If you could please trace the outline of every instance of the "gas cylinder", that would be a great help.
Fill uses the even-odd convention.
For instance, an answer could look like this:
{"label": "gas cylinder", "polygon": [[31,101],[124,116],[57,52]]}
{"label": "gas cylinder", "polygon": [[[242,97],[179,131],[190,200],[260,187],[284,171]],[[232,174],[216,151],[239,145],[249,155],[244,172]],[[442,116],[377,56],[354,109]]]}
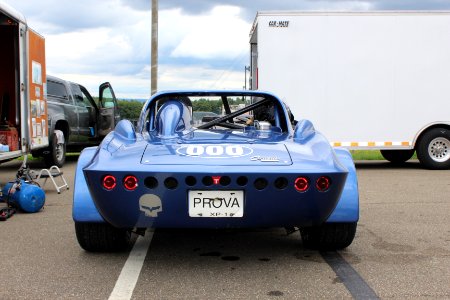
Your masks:
{"label": "gas cylinder", "polygon": [[41,210],[45,203],[45,192],[38,186],[22,180],[21,179],[20,183],[16,182],[10,182],[5,185],[2,190],[2,200],[19,209],[23,211],[28,213],[32,213],[37,212]]}

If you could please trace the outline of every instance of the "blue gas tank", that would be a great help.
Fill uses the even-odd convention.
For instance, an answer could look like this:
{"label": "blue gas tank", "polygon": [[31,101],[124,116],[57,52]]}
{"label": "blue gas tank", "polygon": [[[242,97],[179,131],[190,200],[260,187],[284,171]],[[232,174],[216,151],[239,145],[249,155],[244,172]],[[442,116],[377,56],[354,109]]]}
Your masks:
{"label": "blue gas tank", "polygon": [[41,188],[37,186],[21,180],[20,185],[21,186],[17,186],[15,182],[10,182],[5,185],[2,190],[2,201],[8,201],[10,205],[29,213],[37,212],[42,209],[45,203],[45,192]]}

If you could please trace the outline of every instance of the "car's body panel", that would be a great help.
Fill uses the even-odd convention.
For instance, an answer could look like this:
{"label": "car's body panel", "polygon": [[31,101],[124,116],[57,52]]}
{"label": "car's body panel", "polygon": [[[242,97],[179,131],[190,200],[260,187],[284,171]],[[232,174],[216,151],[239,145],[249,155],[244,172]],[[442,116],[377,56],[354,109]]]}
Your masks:
{"label": "car's body panel", "polygon": [[333,223],[342,223],[357,222],[359,219],[359,197],[357,177],[356,171],[351,154],[350,154],[349,150],[342,148],[336,148],[335,151],[338,158],[343,165],[347,168],[349,172],[347,178],[342,194],[337,205],[329,217],[326,222]]}
{"label": "car's body panel", "polygon": [[[306,121],[299,122],[295,130],[281,122],[288,120],[287,111],[282,111],[269,130],[258,130],[252,125],[243,130],[192,129],[187,125],[179,129],[181,120],[186,123],[186,107],[171,100],[158,107],[158,114],[152,102],[167,96],[174,97],[178,95],[187,96],[187,91],[155,94],[145,105],[136,132],[128,121],[121,121],[113,132],[108,135],[97,149],[89,148],[82,152],[78,163],[75,183],[73,217],[76,222],[106,222],[121,228],[166,227],[221,228],[293,226],[308,226],[319,225],[325,222],[356,222],[358,218],[358,198],[356,174],[350,154],[344,150],[333,151],[327,140]],[[244,191],[244,208],[243,217],[189,217],[188,191],[199,191]],[[310,185],[306,191],[300,193],[293,184],[300,175],[308,178]],[[136,176],[138,182],[136,190],[130,191],[123,187],[123,179],[130,175]],[[332,184],[326,191],[320,191],[315,186],[316,180],[325,175]],[[117,178],[117,184],[110,191],[102,186],[102,180],[109,174]],[[276,109],[281,110],[281,102],[271,94],[246,92],[247,96],[265,95],[278,105]],[[213,94],[241,95],[242,92],[204,91],[201,95]],[[205,183],[204,179],[228,177],[228,182]],[[255,183],[263,177],[267,185],[262,188]],[[175,188],[166,183],[167,180],[177,181]],[[281,178],[286,182],[286,186],[276,183]],[[153,109],[156,116],[148,116],[147,112]],[[240,177],[245,177],[245,183],[240,182]],[[161,123],[161,117],[167,118]]]}
{"label": "car's body panel", "polygon": [[269,157],[266,157],[268,162],[261,162],[261,158],[267,156],[267,146],[258,144],[249,145],[248,141],[238,141],[234,140],[216,141],[211,140],[209,143],[202,142],[198,143],[187,143],[182,146],[177,144],[173,145],[169,145],[161,143],[146,147],[142,160],[142,164],[159,165],[169,165],[174,164],[174,156],[190,158],[177,161],[176,164],[191,165],[227,166],[231,165],[240,166],[254,166],[256,161],[265,165],[278,166],[291,165],[292,162],[288,152],[283,144],[277,144],[271,145],[271,156],[279,159],[270,161]]}
{"label": "car's body panel", "polygon": [[[350,153],[344,149],[336,149],[336,154],[343,164],[347,167],[349,171],[344,188],[338,203],[326,222],[357,222],[359,219],[359,206],[358,185],[356,175],[356,171]],[[78,161],[75,178],[75,186],[77,187],[74,191],[73,219],[77,222],[106,222],[98,211],[90,194],[86,180],[83,173],[83,169],[92,159],[96,151],[96,147],[90,147],[83,150]]]}
{"label": "car's body panel", "polygon": [[94,156],[96,152],[96,147],[88,147],[82,151],[78,160],[75,176],[74,190],[73,197],[73,206],[72,215],[75,222],[91,222],[98,223],[105,222],[96,207],[89,192],[88,186],[82,170],[91,161]]}

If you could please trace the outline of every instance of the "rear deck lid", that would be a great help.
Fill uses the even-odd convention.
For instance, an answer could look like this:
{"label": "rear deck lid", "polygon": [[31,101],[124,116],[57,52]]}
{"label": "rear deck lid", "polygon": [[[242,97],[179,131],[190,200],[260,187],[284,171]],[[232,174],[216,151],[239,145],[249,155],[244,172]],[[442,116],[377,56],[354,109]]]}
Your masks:
{"label": "rear deck lid", "polygon": [[172,144],[166,145],[162,144],[156,145],[149,144],[145,150],[141,162],[142,164],[165,165],[191,165],[248,166],[262,165],[281,166],[291,165],[292,163],[289,153],[284,144],[274,143],[262,144]]}

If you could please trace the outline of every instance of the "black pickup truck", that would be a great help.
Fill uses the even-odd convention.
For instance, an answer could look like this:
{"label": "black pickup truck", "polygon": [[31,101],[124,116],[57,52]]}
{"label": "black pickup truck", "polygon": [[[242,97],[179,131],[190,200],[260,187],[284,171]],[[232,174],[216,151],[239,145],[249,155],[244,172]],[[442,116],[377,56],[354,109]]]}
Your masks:
{"label": "black pickup truck", "polygon": [[48,166],[54,165],[61,166],[65,163],[66,151],[79,151],[84,147],[96,145],[112,130],[120,119],[120,113],[115,95],[113,90],[108,82],[101,84],[99,88],[99,97],[95,99],[89,93],[86,88],[79,84],[60,79],[52,76],[47,76],[47,94],[48,116],[49,138],[49,147],[32,153],[36,157],[43,157]]}

